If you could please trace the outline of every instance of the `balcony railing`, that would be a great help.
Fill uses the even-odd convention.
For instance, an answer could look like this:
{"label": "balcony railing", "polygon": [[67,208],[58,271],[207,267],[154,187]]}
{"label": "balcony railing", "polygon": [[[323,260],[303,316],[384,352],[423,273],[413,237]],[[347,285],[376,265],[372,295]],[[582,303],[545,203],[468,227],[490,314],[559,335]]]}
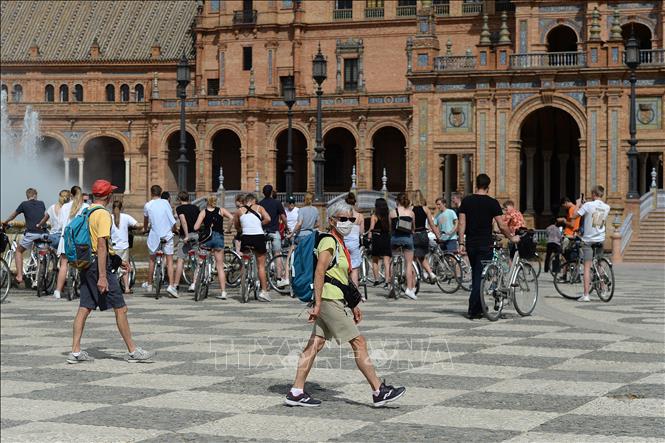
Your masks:
{"label": "balcony railing", "polygon": [[586,63],[584,52],[548,52],[546,53],[533,53],[515,54],[510,56],[510,66],[517,69],[524,68],[548,68],[571,67],[583,67]]}
{"label": "balcony railing", "polygon": [[368,19],[380,19],[384,18],[384,8],[380,7],[382,8],[366,8],[365,11],[365,18]]}
{"label": "balcony railing", "polygon": [[337,21],[346,20],[351,20],[353,17],[353,10],[351,9],[336,9],[334,10],[333,11],[333,20]]}
{"label": "balcony railing", "polygon": [[434,4],[433,7],[434,14],[437,16],[449,16],[450,14],[450,5],[448,4]]}
{"label": "balcony railing", "polygon": [[414,5],[409,5],[405,6],[397,6],[396,13],[397,17],[412,17],[416,16],[416,6]]}
{"label": "balcony railing", "polygon": [[463,3],[462,6],[462,14],[465,15],[476,15],[482,13],[482,9],[483,7],[482,3]]}
{"label": "balcony railing", "polygon": [[650,50],[640,50],[640,61],[642,64],[655,65],[665,65],[665,49],[652,49]]}
{"label": "balcony railing", "polygon": [[238,11],[234,11],[233,20],[233,25],[252,25],[256,24],[257,20],[257,10],[240,10]]}
{"label": "balcony railing", "polygon": [[447,70],[462,70],[471,69],[475,68],[476,64],[476,57],[471,55],[467,56],[444,56],[436,57],[434,61],[434,66],[435,70],[440,71]]}

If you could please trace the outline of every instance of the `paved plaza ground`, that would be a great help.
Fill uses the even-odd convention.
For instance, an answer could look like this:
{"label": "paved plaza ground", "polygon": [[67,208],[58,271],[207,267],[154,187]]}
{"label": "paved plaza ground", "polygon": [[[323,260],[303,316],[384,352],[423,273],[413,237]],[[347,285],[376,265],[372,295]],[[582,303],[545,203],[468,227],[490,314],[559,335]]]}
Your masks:
{"label": "paved plaza ground", "polygon": [[383,409],[372,409],[370,391],[356,367],[348,346],[332,345],[322,352],[305,388],[324,403],[321,408],[288,408],[281,403],[293,379],[298,352],[310,333],[302,303],[273,294],[274,302],[241,304],[235,291],[227,301],[212,299],[197,304],[189,297],[156,300],[138,292],[128,299],[130,323],[138,345],[157,352],[152,364],[130,364],[123,361],[124,349],[111,312],[92,314],[82,343],[97,360],[90,364],[68,365],[65,361],[71,341],[71,325],[77,303],[36,298],[31,291],[14,291],[1,309],[2,441],[170,442],[195,441],[421,441],[660,441],[665,433],[665,289],[663,265],[616,265],[617,290],[611,303],[579,303],[558,297],[548,276],[541,277],[541,299],[533,317],[520,318],[511,310],[498,322],[465,319],[467,293],[444,295],[427,284],[417,301],[385,299],[385,291],[371,290],[360,329],[367,338],[380,376],[390,383],[408,386],[404,398]]}

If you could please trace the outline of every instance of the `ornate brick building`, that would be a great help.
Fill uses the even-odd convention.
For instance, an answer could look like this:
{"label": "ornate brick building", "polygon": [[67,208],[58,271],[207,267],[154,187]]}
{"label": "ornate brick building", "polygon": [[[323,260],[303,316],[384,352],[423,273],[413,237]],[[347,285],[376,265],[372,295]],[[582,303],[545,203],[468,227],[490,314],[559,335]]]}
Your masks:
{"label": "ornate brick building", "polygon": [[9,114],[14,125],[19,125],[28,104],[40,113],[45,149],[55,150],[62,175],[87,187],[96,176],[108,176],[118,183],[130,207],[139,208],[153,182],[174,191],[179,125],[175,75],[177,60],[184,50],[191,62],[192,80],[187,90],[188,189],[201,195],[217,190],[219,167],[223,167],[225,189],[252,189],[268,181],[283,189],[286,157],[286,107],[280,97],[283,78],[294,75],[298,99],[293,109],[295,190],[299,192],[314,188],[313,165],[316,119],[316,100],[311,61],[319,46],[328,61],[328,77],[323,86],[323,121],[326,192],[337,193],[351,188],[354,169],[357,189],[380,189],[385,168],[388,191],[420,188],[429,199],[456,190],[470,193],[472,176],[485,171],[493,178],[493,193],[501,198],[512,198],[541,225],[565,194],[573,198],[597,183],[606,186],[609,201],[616,208],[623,207],[628,184],[627,169],[629,89],[627,68],[622,63],[624,40],[632,30],[640,41],[642,63],[638,70],[638,135],[640,191],[647,190],[652,168],[657,168],[661,188],[665,132],[662,108],[665,95],[664,5],[662,1],[438,0],[346,0],[324,1],[270,0],[210,0],[145,2],[123,1],[8,1],[2,2],[2,87],[9,95]]}

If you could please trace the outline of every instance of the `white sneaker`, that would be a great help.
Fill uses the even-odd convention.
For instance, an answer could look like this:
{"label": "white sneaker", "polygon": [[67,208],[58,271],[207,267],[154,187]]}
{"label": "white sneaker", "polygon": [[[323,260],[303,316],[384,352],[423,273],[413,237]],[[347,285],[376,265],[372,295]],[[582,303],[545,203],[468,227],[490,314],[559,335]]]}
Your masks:
{"label": "white sneaker", "polygon": [[54,290],[53,294],[53,298],[58,299],[62,298],[61,297],[61,292],[57,290]]}
{"label": "white sneaker", "polygon": [[280,289],[281,288],[285,287],[289,285],[289,281],[286,279],[280,279],[279,281],[278,279],[277,285]]}
{"label": "white sneaker", "polygon": [[583,295],[576,301],[581,302],[589,302],[591,301],[588,295]]}
{"label": "white sneaker", "polygon": [[226,300],[227,298],[227,293],[226,291],[222,291],[221,294],[217,295],[216,297],[217,299]]}
{"label": "white sneaker", "polygon": [[191,283],[188,288],[189,293],[190,292],[194,292],[195,290],[195,283]]}
{"label": "white sneaker", "polygon": [[417,300],[417,295],[416,295],[414,290],[413,289],[409,289],[407,288],[404,292],[405,295],[409,298],[413,300]]}
{"label": "white sneaker", "polygon": [[146,281],[147,282],[143,282],[141,286],[142,289],[149,289],[153,286],[150,284]]}
{"label": "white sneaker", "polygon": [[272,300],[268,292],[266,291],[260,291],[257,297],[259,301],[269,302],[273,301]]}
{"label": "white sneaker", "polygon": [[166,290],[169,295],[174,298],[178,298],[178,293],[176,288],[172,286],[168,286]]}

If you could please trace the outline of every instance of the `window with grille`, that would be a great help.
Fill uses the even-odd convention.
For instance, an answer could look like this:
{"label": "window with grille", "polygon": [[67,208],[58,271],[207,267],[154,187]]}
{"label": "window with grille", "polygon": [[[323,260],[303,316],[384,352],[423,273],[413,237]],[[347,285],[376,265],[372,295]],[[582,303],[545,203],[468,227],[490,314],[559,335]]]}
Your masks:
{"label": "window with grille", "polygon": [[207,95],[215,96],[219,95],[219,79],[207,79]]}
{"label": "window with grille", "polygon": [[253,47],[249,46],[247,47],[243,47],[243,70],[248,71],[252,69],[252,48]]}
{"label": "window with grille", "polygon": [[359,75],[358,58],[349,58],[344,60],[344,91],[354,91],[358,89],[358,73]]}

